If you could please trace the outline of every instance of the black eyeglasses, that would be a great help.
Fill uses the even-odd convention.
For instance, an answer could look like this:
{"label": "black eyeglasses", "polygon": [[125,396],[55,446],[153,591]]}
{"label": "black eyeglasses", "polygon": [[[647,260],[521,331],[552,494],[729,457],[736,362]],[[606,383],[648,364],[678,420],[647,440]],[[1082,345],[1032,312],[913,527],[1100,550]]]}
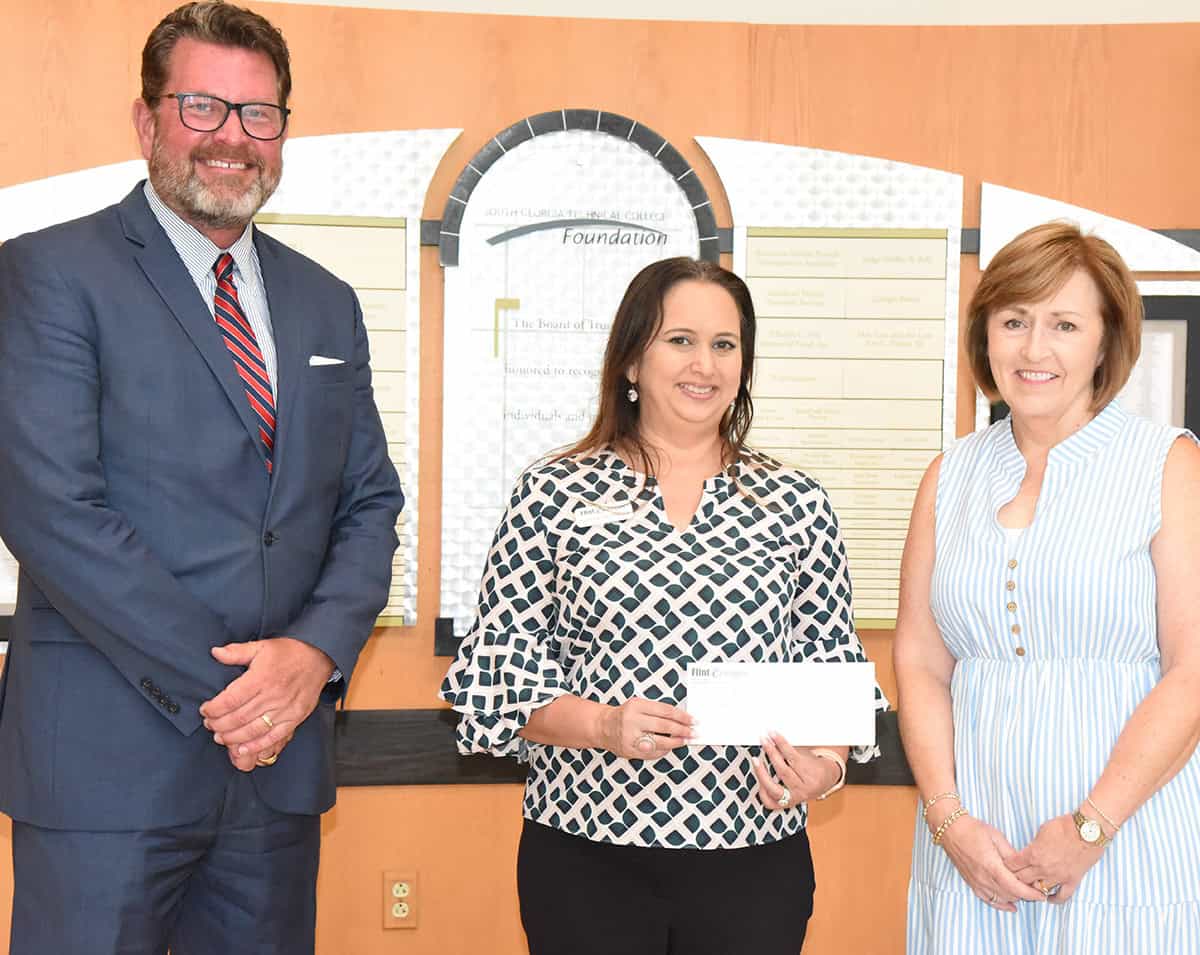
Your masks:
{"label": "black eyeglasses", "polygon": [[233,103],[210,94],[181,92],[164,94],[166,98],[174,98],[177,103],[181,122],[189,129],[199,132],[214,132],[223,126],[231,111],[236,111],[245,134],[254,139],[265,141],[277,140],[283,134],[291,110],[269,103]]}

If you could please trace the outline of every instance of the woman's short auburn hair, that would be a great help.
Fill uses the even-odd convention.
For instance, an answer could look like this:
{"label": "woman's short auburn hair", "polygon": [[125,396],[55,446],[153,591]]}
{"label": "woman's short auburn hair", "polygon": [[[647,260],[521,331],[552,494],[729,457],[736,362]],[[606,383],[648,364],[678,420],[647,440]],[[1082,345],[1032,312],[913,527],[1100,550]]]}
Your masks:
{"label": "woman's short auburn hair", "polygon": [[1093,235],[1086,235],[1073,223],[1055,221],[1030,228],[1006,244],[991,260],[968,306],[965,345],[974,378],[988,399],[997,400],[998,392],[988,359],[987,321],[996,311],[1015,304],[1029,304],[1044,300],[1063,286],[1078,269],[1092,277],[1099,291],[1104,325],[1100,361],[1093,380],[1093,411],[1103,407],[1123,388],[1140,354],[1143,303],[1132,274],[1116,250],[1106,241]]}

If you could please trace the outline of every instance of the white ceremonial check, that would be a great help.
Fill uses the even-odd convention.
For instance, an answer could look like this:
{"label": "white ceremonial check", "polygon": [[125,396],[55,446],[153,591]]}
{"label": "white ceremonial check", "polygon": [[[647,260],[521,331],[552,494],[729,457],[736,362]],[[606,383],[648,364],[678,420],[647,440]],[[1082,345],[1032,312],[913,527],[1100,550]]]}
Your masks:
{"label": "white ceremonial check", "polygon": [[768,732],[779,732],[790,744],[808,746],[873,745],[875,741],[875,665],[869,662],[821,663],[694,663],[688,668],[686,710],[695,717],[697,736],[690,745],[757,745]]}

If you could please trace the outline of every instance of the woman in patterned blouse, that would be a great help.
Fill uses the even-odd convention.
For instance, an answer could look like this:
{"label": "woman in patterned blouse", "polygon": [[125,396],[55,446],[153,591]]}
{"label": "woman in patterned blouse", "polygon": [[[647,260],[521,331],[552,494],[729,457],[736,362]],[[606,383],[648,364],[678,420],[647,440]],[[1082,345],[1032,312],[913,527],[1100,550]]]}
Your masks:
{"label": "woman in patterned blouse", "polygon": [[695,661],[863,661],[865,656],[853,626],[844,550],[828,497],[816,481],[744,447],[751,421],[755,318],[749,290],[738,277],[714,264],[677,257],[652,264],[635,276],[618,310],[604,355],[598,416],[580,443],[521,476],[486,561],[476,619],[440,692],[460,714],[459,751],[519,756],[530,763],[517,872],[521,912],[532,955],[797,954],[803,944],[814,888],[804,803],[830,794],[844,783],[847,748],[808,749],[769,735],[760,746],[689,746],[694,722],[684,708],[686,667]]}

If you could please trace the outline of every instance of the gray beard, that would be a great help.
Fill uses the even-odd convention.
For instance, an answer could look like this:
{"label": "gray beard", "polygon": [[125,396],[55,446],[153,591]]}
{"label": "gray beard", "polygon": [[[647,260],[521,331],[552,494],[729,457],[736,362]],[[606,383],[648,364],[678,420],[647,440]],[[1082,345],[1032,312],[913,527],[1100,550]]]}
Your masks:
{"label": "gray beard", "polygon": [[182,217],[194,224],[216,229],[244,228],[275,191],[280,181],[281,169],[272,170],[252,160],[247,160],[256,165],[258,175],[241,195],[222,195],[209,188],[195,173],[193,160],[189,158],[173,162],[165,153],[156,136],[148,166],[150,180],[155,190],[165,203],[180,213]]}

